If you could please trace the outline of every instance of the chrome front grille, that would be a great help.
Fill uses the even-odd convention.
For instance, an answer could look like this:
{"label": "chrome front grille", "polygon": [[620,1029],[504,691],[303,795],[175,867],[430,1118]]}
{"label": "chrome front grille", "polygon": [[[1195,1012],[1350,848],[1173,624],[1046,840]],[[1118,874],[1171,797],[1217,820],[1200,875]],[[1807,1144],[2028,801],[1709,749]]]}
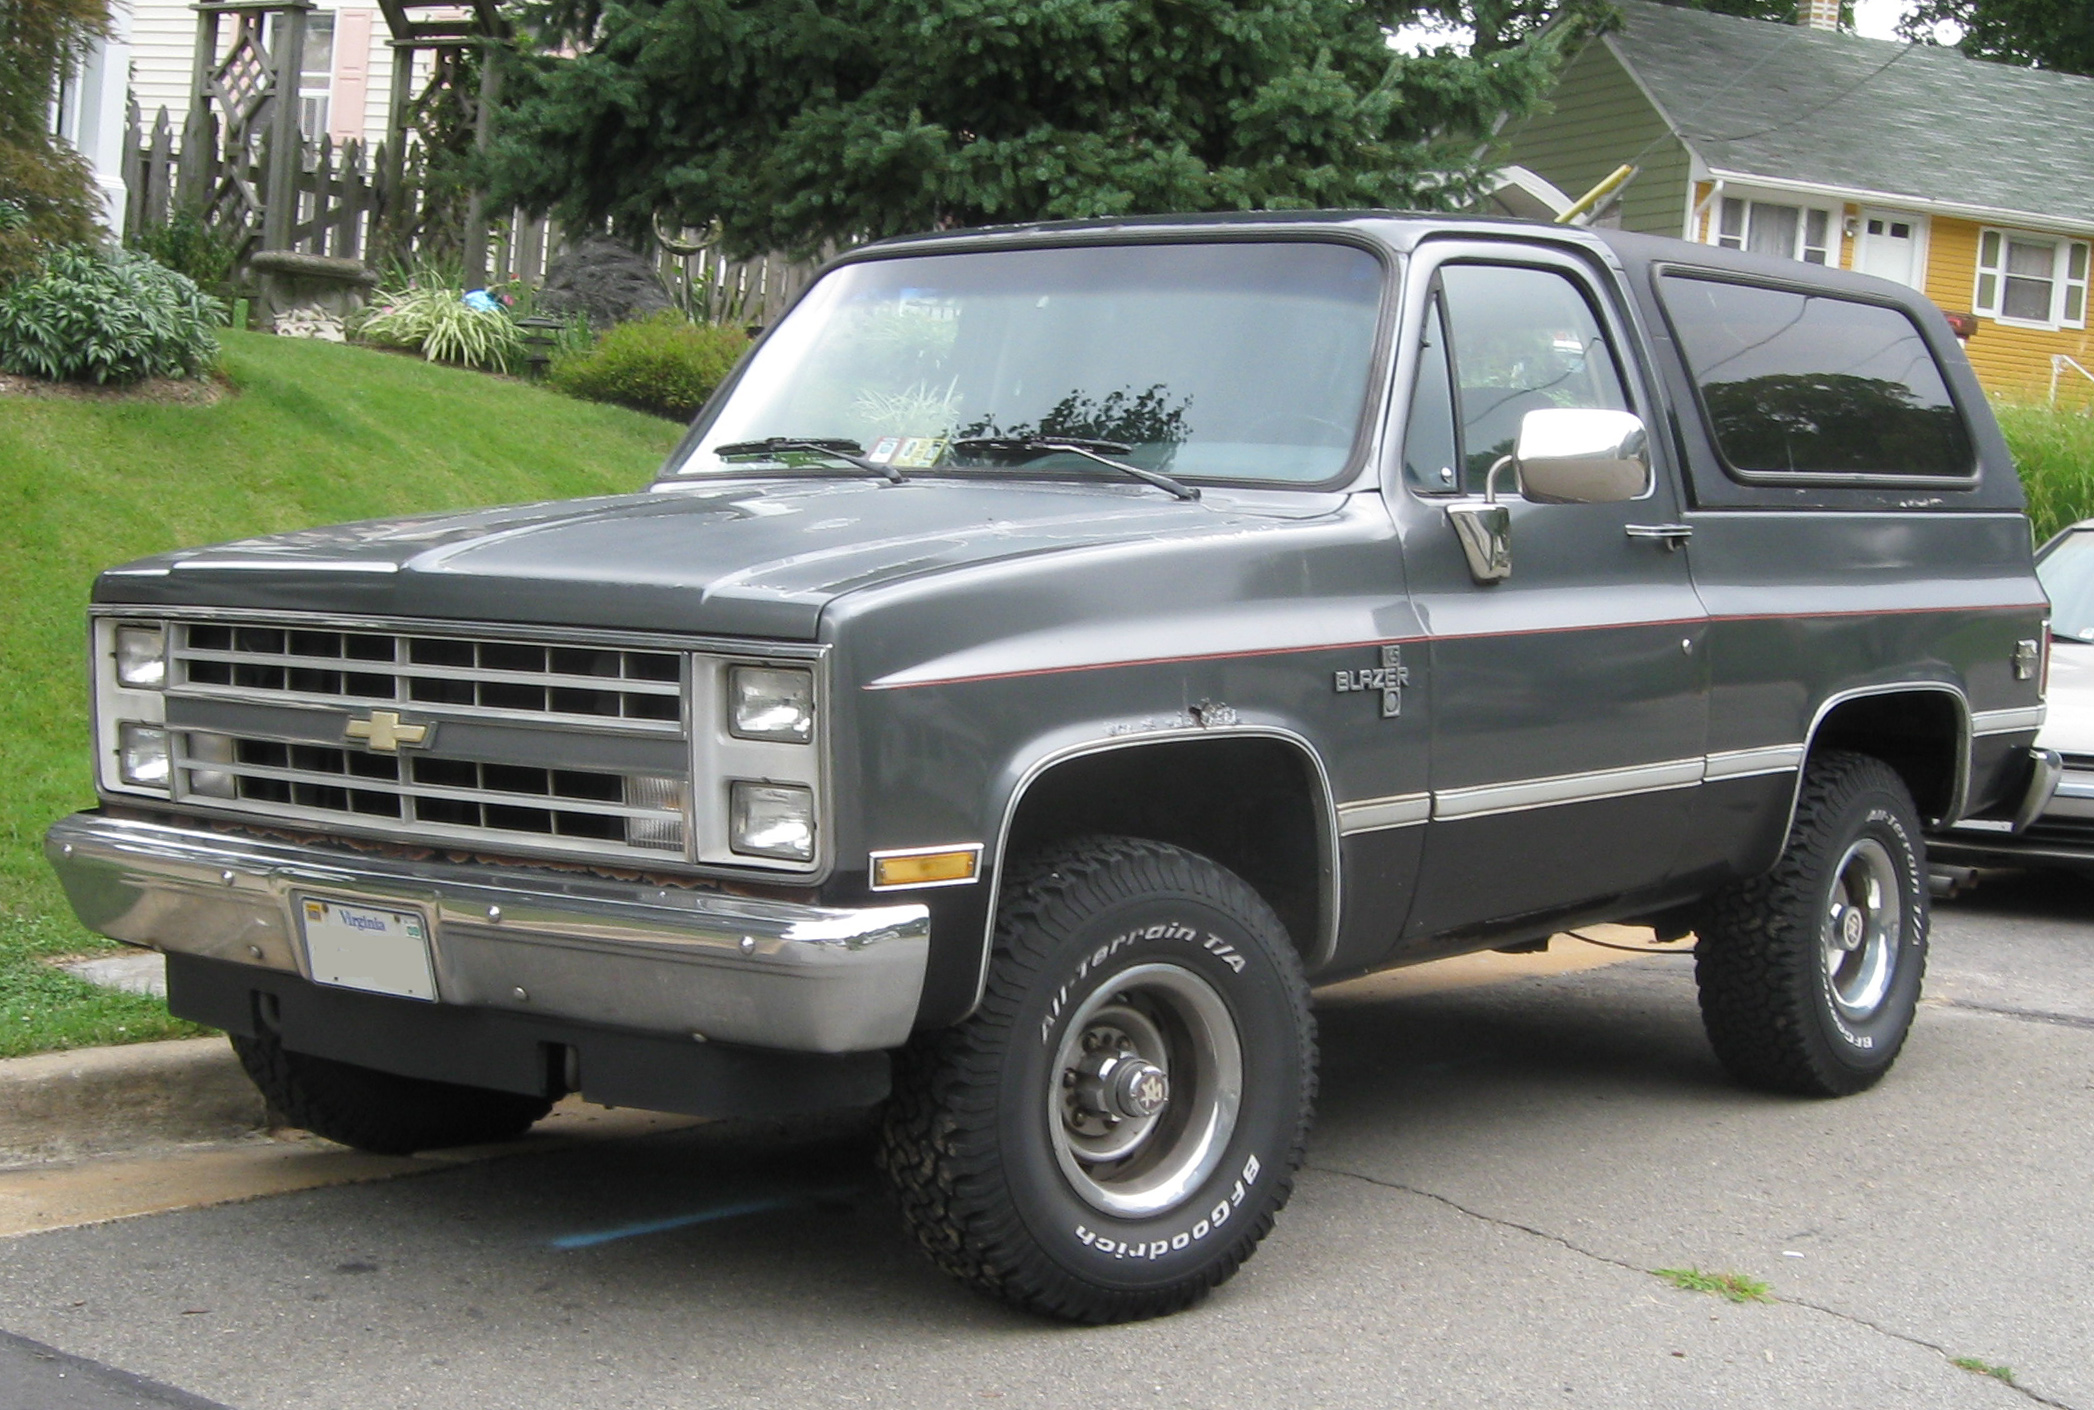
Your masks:
{"label": "chrome front grille", "polygon": [[423,714],[517,719],[638,733],[681,733],[684,659],[677,653],[462,637],[275,626],[192,623],[175,627],[171,685],[175,693],[295,704],[402,705]]}
{"label": "chrome front grille", "polygon": [[213,811],[333,831],[385,836],[425,845],[583,856],[689,860],[692,828],[689,656],[678,651],[433,632],[279,622],[170,622],[167,728],[174,800]]}
{"label": "chrome front grille", "polygon": [[421,755],[389,756],[349,748],[185,730],[177,734],[175,760],[186,796],[195,802],[235,804],[245,811],[288,820],[399,825],[410,835],[430,841],[504,836],[520,841],[579,843],[595,851],[611,848],[680,853],[685,845],[685,789],[682,778],[492,763]]}

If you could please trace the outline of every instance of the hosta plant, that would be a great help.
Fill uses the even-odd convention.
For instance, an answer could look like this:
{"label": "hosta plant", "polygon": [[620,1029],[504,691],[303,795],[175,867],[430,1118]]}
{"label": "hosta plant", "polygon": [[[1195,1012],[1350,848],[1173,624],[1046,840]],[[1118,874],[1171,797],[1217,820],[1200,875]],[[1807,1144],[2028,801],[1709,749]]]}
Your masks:
{"label": "hosta plant", "polygon": [[202,374],[214,361],[219,347],[211,329],[224,321],[225,305],[202,292],[193,281],[136,252],[75,245],[49,250],[31,273],[0,290],[0,370],[55,380],[123,384],[154,377],[187,378]]}

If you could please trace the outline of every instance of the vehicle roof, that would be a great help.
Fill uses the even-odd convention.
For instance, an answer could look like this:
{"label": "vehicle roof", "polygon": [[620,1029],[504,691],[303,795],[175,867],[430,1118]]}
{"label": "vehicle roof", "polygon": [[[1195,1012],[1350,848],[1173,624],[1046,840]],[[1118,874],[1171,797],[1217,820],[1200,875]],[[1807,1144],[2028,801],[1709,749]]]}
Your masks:
{"label": "vehicle roof", "polygon": [[1609,253],[1624,270],[1638,275],[1653,266],[1683,266],[1793,284],[1805,284],[1931,311],[1934,307],[1917,291],[1887,280],[1818,265],[1740,252],[1674,238],[1495,216],[1365,210],[1361,211],[1238,212],[1148,216],[1024,223],[894,237],[856,248],[843,256],[843,261],[915,253],[1137,240],[1199,240],[1230,233],[1269,232],[1297,237],[1322,235],[1367,241],[1401,255],[1436,237],[1536,240]]}
{"label": "vehicle roof", "polygon": [[1529,238],[1546,233],[1567,242],[1591,245],[1593,231],[1500,217],[1369,210],[1199,213],[1035,222],[967,228],[890,238],[851,250],[850,255],[1021,244],[1029,245],[1136,239],[1210,238],[1219,233],[1249,230],[1362,238],[1405,253],[1427,237],[1457,230],[1466,234]]}

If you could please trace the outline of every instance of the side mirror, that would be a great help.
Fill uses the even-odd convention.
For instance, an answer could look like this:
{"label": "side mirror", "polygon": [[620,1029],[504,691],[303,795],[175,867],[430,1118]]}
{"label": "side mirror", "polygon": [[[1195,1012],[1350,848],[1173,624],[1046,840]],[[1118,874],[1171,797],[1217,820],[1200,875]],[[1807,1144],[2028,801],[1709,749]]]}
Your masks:
{"label": "side mirror", "polygon": [[1631,413],[1611,410],[1553,408],[1530,411],[1523,416],[1512,459],[1523,498],[1541,503],[1616,503],[1636,499],[1651,489],[1652,473],[1647,433],[1640,418]]}

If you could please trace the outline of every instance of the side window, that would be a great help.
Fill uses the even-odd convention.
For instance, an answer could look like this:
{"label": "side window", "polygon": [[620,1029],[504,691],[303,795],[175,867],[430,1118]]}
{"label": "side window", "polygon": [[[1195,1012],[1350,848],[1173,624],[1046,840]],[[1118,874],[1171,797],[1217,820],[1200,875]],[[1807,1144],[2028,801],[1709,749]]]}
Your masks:
{"label": "side window", "polygon": [[1965,478],[1975,473],[1974,446],[1931,352],[1913,321],[1900,309],[1820,295],[1667,273],[1661,280],[1664,302],[1724,462],[1742,475]]}
{"label": "side window", "polygon": [[1456,264],[1440,270],[1456,385],[1464,490],[1480,494],[1492,463],[1512,449],[1525,413],[1546,408],[1630,409],[1617,364],[1597,317],[1578,285],[1562,273],[1537,268]]}
{"label": "side window", "polygon": [[1407,484],[1418,493],[1451,493],[1459,488],[1457,468],[1461,463],[1455,420],[1452,379],[1441,300],[1436,293],[1429,305],[1411,402],[1405,428],[1403,459]]}

